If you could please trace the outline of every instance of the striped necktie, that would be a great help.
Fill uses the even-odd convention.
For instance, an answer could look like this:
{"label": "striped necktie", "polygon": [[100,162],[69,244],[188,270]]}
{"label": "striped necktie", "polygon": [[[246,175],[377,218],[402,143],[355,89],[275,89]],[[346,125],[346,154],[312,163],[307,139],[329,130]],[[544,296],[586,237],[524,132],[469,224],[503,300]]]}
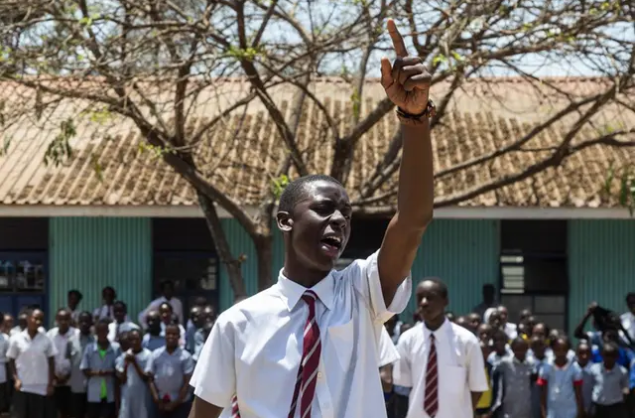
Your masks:
{"label": "striped necktie", "polygon": [[303,339],[303,353],[293,397],[290,412],[288,418],[294,418],[297,405],[299,400],[300,408],[300,418],[311,418],[311,408],[315,393],[317,378],[318,368],[321,356],[321,345],[319,328],[316,321],[315,304],[318,296],[312,291],[308,289],[302,297],[309,309],[309,314],[304,328]]}
{"label": "striped necktie", "polygon": [[235,394],[232,398],[231,403],[231,418],[238,418],[242,417],[240,415],[237,397]]}
{"label": "striped necktie", "polygon": [[430,349],[426,368],[425,383],[425,389],[424,393],[425,397],[424,402],[424,411],[429,417],[434,418],[438,412],[439,405],[438,400],[438,368],[436,347],[434,334],[430,334]]}

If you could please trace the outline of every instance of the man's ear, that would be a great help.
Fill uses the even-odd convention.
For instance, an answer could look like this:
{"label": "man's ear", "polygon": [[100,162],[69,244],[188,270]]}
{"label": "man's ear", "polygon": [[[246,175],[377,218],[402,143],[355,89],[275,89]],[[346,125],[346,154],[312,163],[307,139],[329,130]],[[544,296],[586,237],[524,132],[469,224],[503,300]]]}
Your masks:
{"label": "man's ear", "polygon": [[281,211],[277,213],[276,217],[278,228],[283,232],[289,232],[292,230],[293,226],[293,220],[288,212],[284,211]]}

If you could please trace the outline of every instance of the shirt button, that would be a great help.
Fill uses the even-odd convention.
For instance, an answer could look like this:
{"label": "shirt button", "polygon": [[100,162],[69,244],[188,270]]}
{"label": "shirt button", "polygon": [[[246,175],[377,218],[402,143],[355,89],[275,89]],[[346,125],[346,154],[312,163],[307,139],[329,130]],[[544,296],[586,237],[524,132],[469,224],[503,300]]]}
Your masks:
{"label": "shirt button", "polygon": [[323,373],[322,372],[318,372],[317,374],[317,378],[318,380],[322,380],[323,377]]}

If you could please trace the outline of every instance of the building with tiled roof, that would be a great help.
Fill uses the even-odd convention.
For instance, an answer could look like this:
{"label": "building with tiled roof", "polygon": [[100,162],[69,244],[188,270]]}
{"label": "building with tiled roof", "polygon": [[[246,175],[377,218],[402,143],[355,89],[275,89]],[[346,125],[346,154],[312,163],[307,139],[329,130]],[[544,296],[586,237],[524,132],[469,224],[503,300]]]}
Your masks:
{"label": "building with tiled roof", "polygon": [[[516,78],[469,80],[453,97],[433,133],[437,218],[429,230],[414,269],[415,276],[434,275],[445,278],[452,288],[463,290],[452,294],[452,310],[463,313],[479,302],[480,287],[493,282],[502,292],[503,300],[517,307],[528,306],[560,328],[571,325],[591,298],[622,311],[623,297],[635,277],[635,223],[607,185],[610,170],[635,161],[635,146],[586,145],[587,141],[635,128],[635,114],[625,106],[607,105],[572,141],[569,149],[583,148],[557,164],[519,181],[510,181],[547,157],[559,145],[578,114],[562,119],[512,152],[496,155],[569,104],[601,92],[607,81],[597,78],[546,78],[541,86]],[[143,147],[144,140],[129,120],[86,112],[87,102],[40,95],[6,83],[0,92],[5,114],[22,114],[2,127],[3,151],[0,155],[0,260],[16,266],[21,258],[34,260],[39,275],[32,287],[19,285],[17,269],[0,274],[0,292],[6,282],[5,310],[15,311],[22,301],[39,300],[52,311],[63,303],[69,287],[81,288],[89,305],[98,303],[100,287],[112,283],[133,309],[142,307],[162,277],[178,279],[184,299],[205,293],[224,308],[233,300],[225,275],[218,262],[192,188],[168,166]],[[262,104],[255,101],[216,126],[196,147],[195,157],[203,173],[236,202],[247,208],[256,208],[271,187],[271,180],[285,155],[284,146]],[[365,184],[387,153],[398,124],[391,112],[359,140],[347,186],[359,212],[353,234],[349,256],[363,255],[379,243],[387,216],[395,208],[396,172],[381,187],[369,194]],[[311,172],[328,172],[332,163],[332,139],[321,110],[308,100],[300,118],[297,142]],[[350,131],[354,109],[349,85],[338,79],[320,79],[310,86],[313,94],[322,100],[342,137]],[[192,130],[210,120],[250,88],[244,80],[228,79],[200,95],[190,114]],[[255,251],[242,229],[221,210],[233,252],[247,255],[243,269],[249,292],[255,292]],[[62,122],[73,119],[72,156],[58,165],[42,163],[49,145],[59,133]],[[359,112],[366,116],[385,96],[376,79],[366,82]],[[270,92],[289,117],[294,90],[278,86]],[[439,101],[451,85],[442,81],[433,87],[432,96]],[[281,266],[282,244],[277,236],[274,265]],[[495,183],[508,180],[510,184],[497,188]],[[162,92],[160,81],[153,88]]]}

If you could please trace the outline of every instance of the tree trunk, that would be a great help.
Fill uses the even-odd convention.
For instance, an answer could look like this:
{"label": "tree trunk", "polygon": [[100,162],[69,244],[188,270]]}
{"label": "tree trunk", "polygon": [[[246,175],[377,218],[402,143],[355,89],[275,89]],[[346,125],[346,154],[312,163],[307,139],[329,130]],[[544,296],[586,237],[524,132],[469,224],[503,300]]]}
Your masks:
{"label": "tree trunk", "polygon": [[266,289],[273,284],[272,278],[273,258],[273,236],[269,228],[269,232],[267,235],[263,235],[254,240],[256,248],[258,268],[258,290],[261,291]]}
{"label": "tree trunk", "polygon": [[207,225],[209,229],[217,252],[222,263],[226,266],[229,278],[234,294],[234,298],[247,296],[245,285],[242,275],[241,266],[242,260],[233,257],[232,253],[216,209],[212,201],[203,194],[198,193],[198,198],[200,206],[205,216]]}

